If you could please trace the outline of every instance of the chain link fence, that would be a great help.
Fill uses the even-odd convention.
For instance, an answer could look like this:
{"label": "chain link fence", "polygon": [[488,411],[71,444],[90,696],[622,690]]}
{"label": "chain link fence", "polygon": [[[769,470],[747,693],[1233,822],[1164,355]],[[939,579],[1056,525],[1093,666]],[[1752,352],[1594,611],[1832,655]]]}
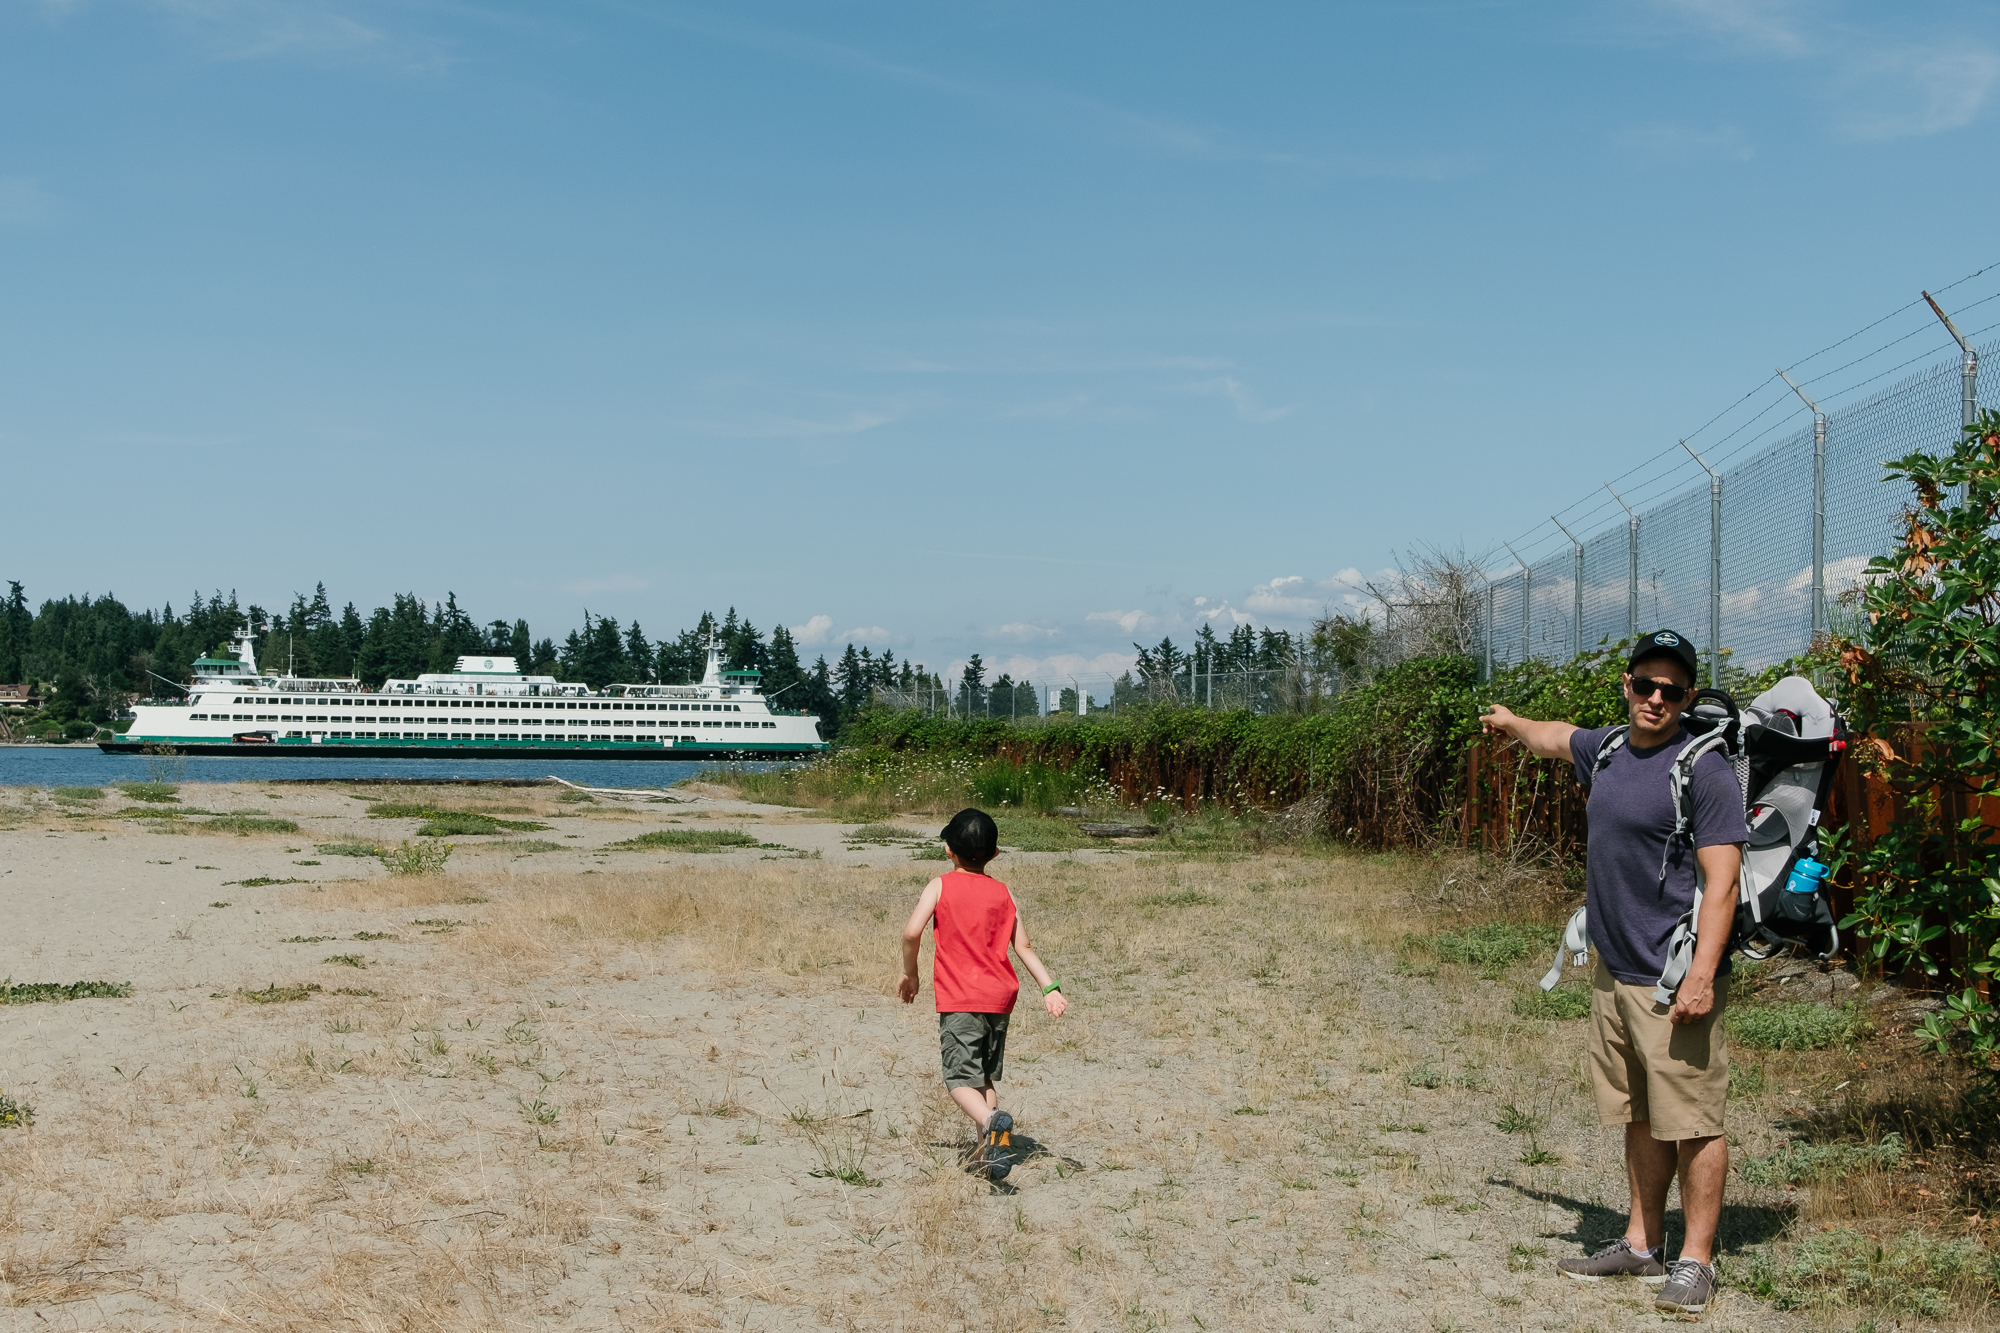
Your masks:
{"label": "chain link fence", "polygon": [[[1720,647],[1724,675],[1756,670],[1804,651],[1813,633],[1814,428],[1808,424],[1720,472],[1719,507],[1712,482],[1704,478],[1672,498],[1591,533],[1511,574],[1494,574],[1486,590],[1484,650],[1494,669],[1533,659],[1565,662],[1577,651],[1664,627],[1688,635],[1708,664],[1711,645]],[[1960,437],[1962,364],[1955,358],[1914,374],[1874,396],[1827,414],[1825,438],[1823,585],[1828,615],[1838,622],[1841,595],[1858,587],[1868,560],[1894,547],[1908,488],[1884,483],[1882,462],[1916,452],[1942,453]],[[2000,350],[1997,340],[1977,349],[1983,362]],[[1711,578],[1716,545],[1720,545],[1719,580]]]}

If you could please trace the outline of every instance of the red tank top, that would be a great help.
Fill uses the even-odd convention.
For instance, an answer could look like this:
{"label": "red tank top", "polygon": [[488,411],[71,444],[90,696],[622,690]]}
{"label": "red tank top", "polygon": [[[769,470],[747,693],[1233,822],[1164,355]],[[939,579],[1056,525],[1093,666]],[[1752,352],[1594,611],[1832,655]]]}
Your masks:
{"label": "red tank top", "polygon": [[1020,986],[1008,955],[1017,912],[1005,884],[981,874],[954,870],[942,876],[942,891],[934,913],[934,990],[938,1012],[1012,1013]]}

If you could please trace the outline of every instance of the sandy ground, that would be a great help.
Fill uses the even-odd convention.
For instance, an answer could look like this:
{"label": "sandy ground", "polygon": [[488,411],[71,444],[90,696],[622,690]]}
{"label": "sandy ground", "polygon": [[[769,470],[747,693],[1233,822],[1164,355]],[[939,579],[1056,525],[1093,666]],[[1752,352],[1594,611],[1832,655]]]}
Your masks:
{"label": "sandy ground", "polygon": [[[549,831],[459,839],[445,875],[391,878],[374,860],[317,853],[318,845],[410,836],[415,821],[368,819],[362,789],[255,784],[181,789],[185,805],[287,817],[299,833],[159,833],[115,793],[93,805],[0,791],[0,972],[17,982],[130,981],[131,997],[0,1007],[0,1090],[35,1107],[32,1127],[0,1130],[0,1325],[8,1329],[352,1328],[357,1329],[1625,1329],[1657,1326],[1648,1288],[1562,1280],[1551,1261],[1618,1234],[1623,1191],[1615,1137],[1593,1123],[1572,1037],[1510,1014],[1519,980],[1396,974],[1407,872],[1396,862],[1277,855],[1179,859],[1137,850],[1008,856],[997,862],[1075,1008],[1059,1023],[1025,1004],[1013,1031],[1003,1101],[1018,1117],[1021,1165],[998,1187],[964,1169],[970,1130],[941,1094],[929,987],[912,1009],[893,1002],[896,932],[935,863],[911,860],[911,845],[851,845],[840,825],[732,801],[556,803],[545,789],[401,789],[386,795],[548,823]],[[775,846],[706,854],[610,850],[637,832],[674,827],[745,828]],[[1718,1328],[1799,1329],[1822,1324],[1727,1294],[1705,1321]],[[1770,1239],[1784,1219],[1767,1201],[1734,1197],[1727,1225],[1735,1245]],[[1543,1122],[1531,1144],[1495,1124],[1510,1103]],[[271,988],[301,987],[297,1001],[254,1002]],[[525,855],[505,845],[524,838],[561,848]]]}

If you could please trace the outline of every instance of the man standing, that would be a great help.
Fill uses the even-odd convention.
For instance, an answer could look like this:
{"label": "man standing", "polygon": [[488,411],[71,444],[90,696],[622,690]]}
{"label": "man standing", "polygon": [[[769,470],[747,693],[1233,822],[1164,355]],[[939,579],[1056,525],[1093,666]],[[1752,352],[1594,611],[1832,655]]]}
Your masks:
{"label": "man standing", "polygon": [[[1631,725],[1626,741],[1593,776],[1595,758],[1610,728],[1581,729],[1565,722],[1527,720],[1496,704],[1482,720],[1487,730],[1509,735],[1542,758],[1571,760],[1588,800],[1587,924],[1599,961],[1594,975],[1588,1057],[1602,1124],[1623,1125],[1631,1210],[1625,1235],[1592,1257],[1559,1260],[1558,1271],[1584,1282],[1626,1276],[1661,1285],[1658,1308],[1693,1314],[1703,1310],[1717,1288],[1713,1256],[1728,1160],[1723,1124],[1728,1082],[1726,1038],[1720,1021],[1726,998],[1728,964],[1724,953],[1733,922],[1746,821],[1742,791],[1725,756],[1713,751],[1696,760],[1689,783],[1690,837],[1677,839],[1669,781],[1674,759],[1693,738],[1681,723],[1696,680],[1697,658],[1682,636],[1663,630],[1640,639],[1622,679]],[[1654,1000],[1676,924],[1695,902],[1697,861],[1705,884],[1692,963],[1668,1006]],[[1665,1204],[1677,1174],[1686,1228],[1680,1255],[1670,1267],[1663,1262]]]}

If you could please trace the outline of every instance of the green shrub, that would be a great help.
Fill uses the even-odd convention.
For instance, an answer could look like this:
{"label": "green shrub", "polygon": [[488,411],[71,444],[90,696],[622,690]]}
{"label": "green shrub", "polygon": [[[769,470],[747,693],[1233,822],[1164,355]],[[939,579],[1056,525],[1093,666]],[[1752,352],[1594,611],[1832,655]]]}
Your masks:
{"label": "green shrub", "polygon": [[89,721],[77,720],[65,724],[61,730],[62,737],[67,740],[83,740],[95,737],[98,731],[97,726]]}
{"label": "green shrub", "polygon": [[631,850],[666,849],[696,852],[715,852],[738,847],[759,847],[765,845],[755,836],[739,830],[687,829],[656,830],[612,845],[613,848]]}
{"label": "green shrub", "polygon": [[1517,1015],[1530,1019],[1563,1021],[1587,1018],[1591,1011],[1591,988],[1577,984],[1566,984],[1546,993],[1537,987],[1515,997],[1512,1008]]}
{"label": "green shrub", "polygon": [[449,843],[433,842],[413,843],[405,841],[393,846],[383,846],[375,849],[375,855],[392,875],[423,875],[442,874],[453,848]]}
{"label": "green shrub", "polygon": [[1724,1020],[1731,1037],[1752,1048],[1783,1050],[1816,1050],[1846,1043],[1856,1035],[1859,1019],[1851,1008],[1837,1010],[1807,1002],[1759,1005],[1726,1011]]}
{"label": "green shrub", "polygon": [[8,978],[0,981],[0,1004],[20,1004],[69,1001],[90,998],[127,998],[133,993],[132,983],[112,983],[101,981],[84,981],[65,984],[55,983],[14,983]]}

